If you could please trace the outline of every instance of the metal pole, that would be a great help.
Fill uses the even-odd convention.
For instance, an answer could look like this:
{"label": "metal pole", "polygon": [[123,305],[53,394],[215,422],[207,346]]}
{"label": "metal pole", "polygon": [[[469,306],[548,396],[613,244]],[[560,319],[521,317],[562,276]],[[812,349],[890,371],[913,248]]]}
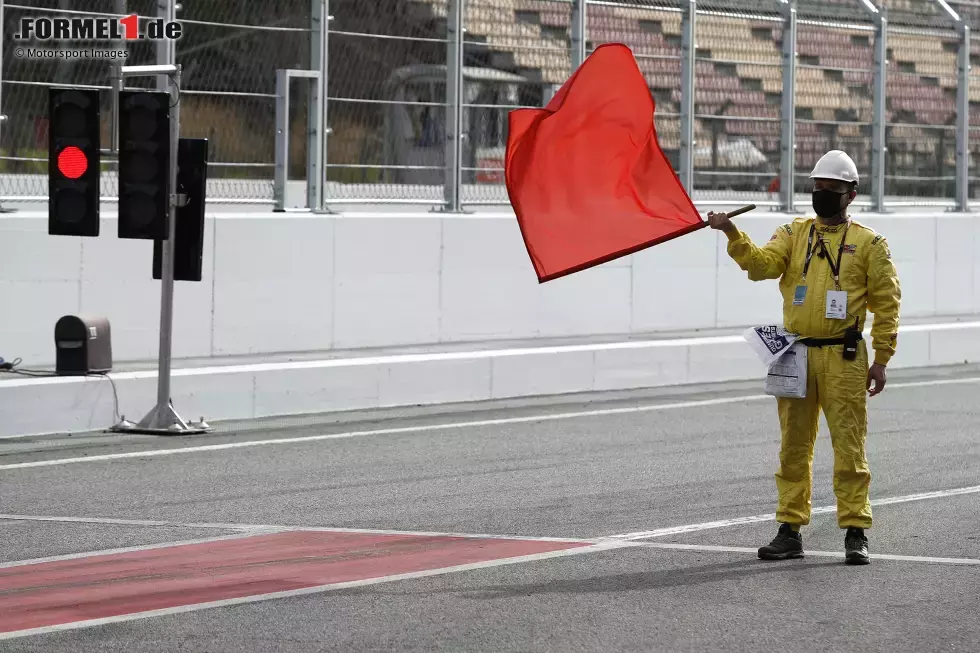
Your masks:
{"label": "metal pole", "polygon": [[[156,44],[156,61],[157,65],[164,66],[173,62],[170,57],[170,41],[166,39],[160,39]],[[169,20],[170,14],[170,8],[176,0],[157,0],[157,16],[165,20]],[[157,91],[166,91],[168,82],[165,75],[157,75]]]}
{"label": "metal pole", "polygon": [[[4,41],[5,26],[4,17],[4,12],[5,0],[0,0],[0,135],[1,137],[7,117],[3,112],[2,92],[3,82],[3,51],[5,46]],[[0,203],[0,212],[7,212],[7,210]],[[2,143],[2,138],[0,138],[0,143]]]}
{"label": "metal pole", "polygon": [[113,64],[111,68],[110,115],[111,124],[110,129],[110,145],[109,149],[112,154],[118,154],[119,148],[120,113],[119,106],[120,93],[123,88],[123,80],[121,72],[121,66]]}
{"label": "metal pole", "polygon": [[680,164],[679,177],[687,193],[693,193],[694,185],[694,164],[695,132],[694,103],[695,87],[695,63],[696,51],[695,32],[696,0],[687,0],[682,19],[681,103]]}
{"label": "metal pole", "polygon": [[[176,65],[176,42],[166,39],[159,39],[157,43],[156,55],[158,64],[165,65]],[[177,0],[157,0],[157,16],[163,19],[165,24],[176,20]],[[169,78],[164,75],[157,76],[157,89],[165,91],[171,88]]]}
{"label": "metal pole", "polygon": [[[309,91],[310,104],[315,104],[320,77],[320,71],[307,69],[278,69],[276,73],[276,86],[274,168],[273,191],[274,211],[279,212],[285,211],[289,181],[290,143],[290,94],[293,79],[297,78],[302,79]],[[309,137],[307,156],[307,208],[317,213],[317,181],[321,173],[321,154],[317,151],[320,141],[316,136],[316,123],[306,131]],[[314,119],[320,112],[311,109],[309,118]]]}
{"label": "metal pole", "polygon": [[[2,122],[6,120],[6,116],[2,114],[2,74],[3,70],[2,65],[3,61],[4,37],[5,29],[0,29],[0,129],[2,129]],[[5,27],[4,16],[5,0],[0,0],[0,28]]]}
{"label": "metal pole", "polygon": [[[5,0],[0,0],[0,134],[2,134],[8,119],[7,115],[3,111],[2,94],[3,80],[2,69],[3,64],[4,36],[6,23],[4,21],[4,16]],[[9,213],[14,211],[14,209],[10,209],[3,206],[0,201],[0,213]]]}
{"label": "metal pole", "polygon": [[[70,85],[73,81],[75,68],[74,59],[64,55],[71,49],[71,44],[63,40],[56,41],[56,48],[59,53],[58,61],[54,79],[56,84]],[[64,11],[68,11],[74,8],[69,0],[59,0],[58,5],[58,9]]]}
{"label": "metal pole", "polygon": [[572,71],[576,69],[585,61],[587,54],[587,0],[572,0],[572,7],[571,42],[572,44],[571,55]]}
{"label": "metal pole", "polygon": [[275,122],[276,126],[274,168],[274,211],[284,211],[288,178],[289,136],[289,102],[290,80],[287,70],[278,70],[276,77],[276,93]]}
{"label": "metal pole", "polygon": [[970,26],[963,20],[959,25],[961,40],[959,47],[958,58],[957,110],[956,133],[956,184],[955,193],[957,210],[963,212],[969,212],[969,129],[970,55]]}
{"label": "metal pole", "polygon": [[[168,240],[162,243],[161,285],[162,291],[158,388],[158,410],[162,412],[170,405],[171,393],[172,336],[173,324],[175,239],[176,233],[177,179],[177,166],[178,146],[180,134],[179,119],[180,107],[179,102],[174,102],[171,112],[170,122],[171,130],[169,182],[168,187],[169,200],[168,231]],[[172,96],[176,100],[181,78],[181,67],[178,65],[172,84]],[[159,426],[166,428],[173,420],[168,420]],[[165,416],[159,413],[160,418]]]}
{"label": "metal pole", "polygon": [[797,11],[794,0],[783,6],[785,21],[783,32],[782,63],[782,81],[783,85],[781,115],[781,153],[780,176],[780,199],[781,209],[786,212],[794,212],[795,186],[795,88],[797,56]]}
{"label": "metal pole", "polygon": [[309,85],[310,89],[308,108],[307,147],[307,206],[314,211],[323,210],[325,183],[325,159],[324,155],[326,139],[325,129],[326,121],[326,73],[328,21],[329,17],[327,0],[312,0],[311,23],[311,56],[310,69],[320,72],[318,78]]}
{"label": "metal pole", "polygon": [[444,197],[446,211],[457,213],[461,211],[463,112],[463,65],[465,0],[449,0],[449,20],[447,26],[447,78],[446,82],[447,96],[446,145]]}
{"label": "metal pole", "polygon": [[[168,46],[158,46],[157,55],[159,65],[175,66],[172,74],[156,74],[158,90],[169,90],[172,101],[170,113],[170,161],[168,173],[168,238],[161,243],[161,300],[159,346],[157,405],[135,426],[124,419],[114,427],[113,431],[185,434],[210,432],[211,428],[204,421],[188,423],[181,418],[172,405],[171,394],[172,350],[174,292],[174,273],[176,226],[176,212],[181,198],[177,192],[177,178],[180,131],[180,112],[179,93],[182,71],[180,66],[176,65],[176,50],[172,42],[160,41]],[[161,15],[166,23],[175,20],[175,0],[158,0],[158,10],[164,10]],[[142,74],[138,67],[130,67],[130,74]],[[160,61],[160,56],[166,56],[166,61]]]}
{"label": "metal pole", "polygon": [[873,106],[871,167],[872,171],[871,188],[871,207],[873,211],[881,212],[885,211],[884,200],[887,145],[885,136],[886,124],[887,28],[887,18],[880,14],[876,16],[876,26],[874,58],[875,68],[873,82]]}
{"label": "metal pole", "polygon": [[[160,349],[159,353],[157,405],[135,426],[124,418],[110,430],[120,432],[138,432],[160,434],[175,434],[204,433],[213,430],[202,419],[198,422],[185,422],[174,409],[171,398],[171,371],[174,291],[174,269],[177,207],[183,205],[184,196],[177,194],[177,179],[180,124],[179,103],[175,101],[171,107],[170,116],[170,163],[168,173],[168,240],[162,241],[161,272]],[[175,71],[168,78],[171,84],[170,93],[173,99],[177,100],[182,71],[180,66],[175,66]]]}
{"label": "metal pole", "polygon": [[320,68],[322,89],[321,93],[320,112],[321,139],[319,174],[320,188],[318,210],[327,211],[326,201],[327,195],[329,152],[328,145],[331,132],[329,120],[329,44],[330,21],[334,20],[330,13],[330,0],[323,0],[322,12],[324,19],[320,24],[322,49],[320,59]]}
{"label": "metal pole", "polygon": [[[110,116],[111,123],[110,130],[110,152],[118,155],[119,147],[119,130],[120,126],[119,105],[119,95],[123,88],[122,64],[113,63],[111,67]],[[122,15],[126,15],[127,0],[115,0],[115,13]],[[126,40],[117,40],[114,44],[117,49],[126,49]]]}
{"label": "metal pole", "polygon": [[[171,133],[168,193],[170,197],[168,216],[168,239],[162,243],[161,262],[161,313],[158,382],[157,422],[162,422],[164,415],[160,413],[170,404],[171,390],[172,340],[174,287],[174,243],[176,227],[175,209],[177,157],[179,134],[179,104],[177,100],[182,70],[178,67],[172,80],[163,75],[157,76],[157,85],[160,90],[170,90],[174,101],[170,116]],[[158,63],[165,65],[176,65],[176,53],[172,40],[160,39],[158,47]],[[175,0],[158,0],[158,9],[166,23],[175,20]],[[165,57],[165,61],[159,61],[160,56]]]}

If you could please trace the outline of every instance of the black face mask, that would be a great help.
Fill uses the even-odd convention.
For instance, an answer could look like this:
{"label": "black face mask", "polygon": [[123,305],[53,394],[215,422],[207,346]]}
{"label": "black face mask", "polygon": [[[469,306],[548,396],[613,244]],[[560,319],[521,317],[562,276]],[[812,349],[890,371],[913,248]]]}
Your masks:
{"label": "black face mask", "polygon": [[814,210],[819,217],[827,219],[838,216],[842,212],[841,202],[841,198],[848,193],[839,193],[831,190],[824,189],[820,190],[814,190],[812,194],[812,205]]}

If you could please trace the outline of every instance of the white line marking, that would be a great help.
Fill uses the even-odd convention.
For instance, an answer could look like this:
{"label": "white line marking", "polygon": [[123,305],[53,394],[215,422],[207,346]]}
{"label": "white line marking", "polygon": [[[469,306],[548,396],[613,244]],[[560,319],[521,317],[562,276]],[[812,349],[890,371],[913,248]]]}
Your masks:
{"label": "white line marking", "polygon": [[[631,541],[675,535],[685,533],[723,528],[741,525],[774,521],[776,517],[775,514],[767,514],[672,527],[607,536],[611,539]],[[871,500],[873,506],[898,504],[932,499],[980,493],[980,485],[959,488]],[[812,509],[812,514],[827,514],[836,512],[836,506],[825,506]]]}
{"label": "white line marking", "polygon": [[[458,422],[302,436],[287,438],[244,441],[202,446],[141,451],[47,460],[0,465],[0,471],[133,458],[144,458],[182,454],[233,449],[384,435],[431,432],[463,428],[552,421],[621,414],[631,414],[667,410],[725,405],[764,400],[775,400],[772,396],[762,394],[727,397],[712,399],[593,410]],[[980,377],[950,378],[888,384],[890,388],[903,388],[980,383]]]}
{"label": "white line marking", "polygon": [[[758,548],[726,546],[700,545],[660,543],[636,543],[639,547],[672,550],[745,553],[757,555]],[[880,560],[933,563],[975,566],[980,566],[980,559],[966,558],[950,558],[923,556],[913,556],[870,553],[871,560]],[[844,558],[843,552],[820,551],[805,550],[804,555],[815,557]]]}
{"label": "white line marking", "polygon": [[[359,533],[408,534],[427,536],[447,535],[476,538],[574,542],[596,542],[575,548],[388,576],[184,606],[4,633],[0,633],[0,640],[10,639],[222,607],[285,598],[446,574],[631,547],[697,551],[732,552],[756,554],[757,548],[641,542],[635,540],[672,534],[773,520],[775,515],[755,516],[597,538],[578,539],[411,531],[246,525],[242,524],[183,524],[165,521],[11,515],[0,515],[0,519],[84,523],[195,527],[200,528],[236,528],[245,531],[232,535],[179,542],[165,543],[12,562],[0,564],[0,568],[126,552],[246,537],[266,532],[270,533],[288,530],[304,530]],[[978,493],[980,486],[960,488],[872,500],[873,505],[885,505]],[[962,565],[980,565],[980,559],[872,554],[872,559]],[[806,555],[817,557],[841,557],[840,552],[806,551]],[[833,506],[813,509],[814,514],[834,512]]]}
{"label": "white line marking", "polygon": [[395,535],[430,537],[444,537],[489,540],[507,540],[545,542],[573,543],[586,544],[599,542],[594,538],[571,538],[540,536],[528,536],[513,534],[495,534],[452,532],[410,531],[400,530],[321,527],[289,526],[275,527],[282,532],[295,531],[305,531],[358,534]]}
{"label": "white line marking", "polygon": [[[332,532],[342,533],[415,536],[426,537],[452,537],[472,539],[497,539],[578,543],[622,542],[626,543],[658,537],[772,521],[776,519],[774,514],[745,517],[599,537],[570,538],[477,533],[354,528],[289,525],[266,525],[235,523],[206,523],[88,517],[44,516],[9,514],[0,514],[0,521],[20,521],[114,525],[195,529],[240,530],[239,534],[226,536],[231,538],[258,534],[295,531]],[[876,499],[871,502],[874,506],[889,505],[980,493],[980,485]],[[67,559],[140,549],[136,547],[131,549],[99,551],[40,559],[0,564],[0,568],[39,561]],[[813,508],[812,514],[828,514],[837,511],[833,505]],[[145,545],[145,548],[154,548],[168,544]]]}
{"label": "white line marking", "polygon": [[[489,568],[625,548],[652,548],[674,550],[729,552],[756,554],[758,549],[743,547],[736,547],[638,542],[609,539],[603,539],[595,544],[557,551],[546,552],[427,570],[360,580],[209,602],[135,613],[105,618],[80,621],[4,633],[0,633],[0,640],[5,640],[92,627],[216,608],[294,597],[386,583]],[[872,559],[963,565],[980,565],[980,559],[871,554]],[[842,558],[841,553],[820,551],[806,551],[805,556]],[[168,544],[116,550],[122,552],[168,546]],[[245,536],[241,534],[224,538],[213,538],[207,542]],[[20,565],[49,560],[39,559],[34,561],[23,561]],[[14,566],[19,563],[9,563],[1,566]],[[66,556],[52,559],[67,559]]]}
{"label": "white line marking", "polygon": [[0,520],[69,523],[75,523],[153,527],[162,527],[196,529],[241,530],[253,530],[280,529],[284,527],[265,525],[209,523],[188,523],[153,520],[124,519],[89,517],[54,516],[19,515],[15,514],[0,514]]}
{"label": "white line marking", "polygon": [[[237,374],[293,370],[356,367],[372,365],[390,365],[410,363],[484,359],[523,356],[605,351],[745,343],[742,335],[727,335],[666,339],[638,340],[570,345],[429,353],[421,354],[396,354],[381,356],[369,356],[216,366],[180,368],[172,371],[172,377],[186,377],[223,374]],[[99,379],[95,377],[60,376],[5,379],[2,385],[8,387],[78,383]],[[928,331],[973,329],[980,328],[980,321],[906,325],[899,328],[899,334]],[[153,379],[157,378],[157,371],[152,369],[117,373],[111,376],[116,381]],[[869,328],[864,330],[866,336],[870,334]]]}
{"label": "white line marking", "polygon": [[502,566],[636,546],[632,543],[610,541],[581,547],[467,564],[360,580],[216,601],[123,615],[113,617],[81,621],[4,633],[0,633],[1,640],[72,630],[108,624],[170,615],[202,610],[284,598],[294,597],[378,584]]}
{"label": "white line marking", "polygon": [[[88,558],[100,556],[120,554],[165,548],[238,539],[267,533],[263,531],[255,530],[228,535],[186,540],[173,541],[119,548],[84,552],[6,562],[0,563],[0,569],[10,568],[45,563]],[[271,534],[277,531],[266,531]]]}
{"label": "white line marking", "polygon": [[49,516],[39,516],[8,514],[0,514],[0,521],[21,521],[115,525],[193,529],[211,529],[240,531],[247,535],[266,532],[310,531],[315,532],[334,532],[338,533],[432,537],[448,537],[474,539],[493,539],[577,543],[594,543],[598,541],[594,538],[572,538],[529,536],[514,534],[496,534],[453,532],[331,527],[292,525],[271,525],[175,522],[151,520]]}
{"label": "white line marking", "polygon": [[[489,350],[475,350],[421,354],[402,354],[383,356],[370,356],[217,366],[180,368],[172,371],[172,377],[184,377],[254,373],[276,371],[394,365],[398,364],[488,359],[509,357],[650,348],[680,347],[716,344],[734,344],[745,341],[740,335],[727,336],[712,336],[644,341],[638,340],[633,341]],[[46,376],[42,377],[21,377],[3,381],[1,387],[12,387],[80,383],[99,379],[99,377],[71,376]],[[139,370],[112,374],[112,379],[120,381],[156,379],[157,370]]]}
{"label": "white line marking", "polygon": [[130,452],[0,465],[0,470],[18,469],[110,460],[161,456],[252,447],[372,436],[430,432],[462,428],[551,421],[598,416],[731,404],[773,398],[767,395],[755,395],[640,406],[515,417],[390,428],[274,439],[244,441],[202,446]]}

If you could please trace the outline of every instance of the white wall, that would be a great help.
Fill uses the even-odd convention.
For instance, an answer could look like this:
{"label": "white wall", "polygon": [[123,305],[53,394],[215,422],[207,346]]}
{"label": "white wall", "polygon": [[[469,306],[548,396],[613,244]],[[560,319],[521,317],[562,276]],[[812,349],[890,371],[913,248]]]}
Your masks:
{"label": "white wall", "polygon": [[[338,357],[315,360],[176,368],[173,373],[171,397],[177,410],[188,419],[206,418],[209,422],[402,406],[431,405],[577,393],[752,380],[761,393],[765,368],[739,334],[724,336],[650,339],[557,346],[505,348],[419,354]],[[116,397],[121,414],[137,420],[156,403],[156,369],[112,373],[112,386],[101,378],[69,376],[0,378],[0,437],[105,429],[118,421]],[[980,322],[960,320],[900,327],[898,352],[888,366],[892,369],[955,365],[980,361]],[[943,375],[938,383],[960,382]],[[961,382],[975,382],[977,377],[960,377]]]}
{"label": "white wall", "polygon": [[[208,216],[204,281],[176,284],[174,355],[178,357],[218,356],[482,340],[605,334],[623,334],[740,326],[780,320],[780,298],[774,281],[752,284],[726,255],[724,238],[706,229],[588,271],[538,285],[513,215],[361,214],[330,216],[260,213],[222,213]],[[60,316],[79,312],[109,317],[115,361],[153,359],[158,348],[159,283],[151,278],[152,246],[150,242],[117,240],[115,220],[104,217],[100,239],[48,237],[44,214],[0,216],[0,357],[22,357],[26,366],[54,362],[53,327]],[[920,317],[980,313],[980,217],[949,214],[858,216],[858,220],[887,236],[903,285],[903,317]],[[760,244],[789,217],[758,212],[737,221]]]}

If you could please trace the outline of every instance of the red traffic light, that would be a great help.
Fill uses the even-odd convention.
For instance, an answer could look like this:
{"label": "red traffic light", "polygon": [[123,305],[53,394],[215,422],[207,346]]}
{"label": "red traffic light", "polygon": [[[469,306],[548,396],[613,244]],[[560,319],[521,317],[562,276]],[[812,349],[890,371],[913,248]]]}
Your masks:
{"label": "red traffic light", "polygon": [[86,172],[88,165],[87,157],[82,150],[75,146],[68,146],[59,153],[57,161],[58,170],[66,177],[70,179],[78,179]]}

